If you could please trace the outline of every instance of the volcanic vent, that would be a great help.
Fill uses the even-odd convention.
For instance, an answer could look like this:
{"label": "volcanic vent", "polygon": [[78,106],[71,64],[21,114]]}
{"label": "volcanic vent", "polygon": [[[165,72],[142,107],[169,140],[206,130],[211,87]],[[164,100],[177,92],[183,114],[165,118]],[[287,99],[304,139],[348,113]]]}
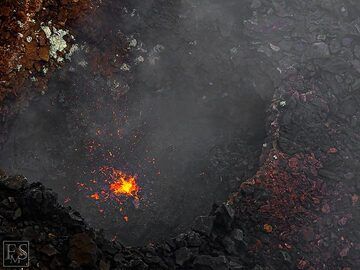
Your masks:
{"label": "volcanic vent", "polygon": [[[47,95],[36,98],[19,114],[9,133],[9,137],[0,154],[0,164],[10,172],[24,174],[31,180],[39,180],[58,192],[63,203],[79,210],[91,225],[104,229],[108,235],[128,244],[141,244],[145,242],[171,236],[185,229],[196,216],[208,213],[213,202],[226,200],[230,192],[255,172],[265,135],[264,126],[265,109],[274,86],[269,78],[258,66],[266,70],[266,66],[247,45],[247,38],[242,32],[242,22],[247,13],[230,0],[228,5],[196,5],[185,1],[181,4],[135,4],[135,9],[124,9],[116,2],[108,2],[90,19],[91,29],[79,29],[79,50],[74,53],[71,63],[51,79]],[[132,53],[129,57],[124,57],[124,50],[118,47],[124,39],[123,33],[130,36],[125,44]],[[95,36],[102,39],[101,43],[94,41]]]}

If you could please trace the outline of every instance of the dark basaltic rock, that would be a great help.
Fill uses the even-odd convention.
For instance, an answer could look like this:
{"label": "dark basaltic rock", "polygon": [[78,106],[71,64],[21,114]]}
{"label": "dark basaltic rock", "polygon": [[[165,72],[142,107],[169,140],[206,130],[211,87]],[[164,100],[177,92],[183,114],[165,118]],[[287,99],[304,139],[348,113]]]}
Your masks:
{"label": "dark basaltic rock", "polygon": [[59,253],[56,249],[55,247],[50,244],[43,246],[39,251],[44,254],[50,257],[51,257]]}
{"label": "dark basaltic rock", "polygon": [[27,181],[26,177],[19,175],[9,177],[5,177],[0,175],[0,185],[6,188],[13,190],[18,190],[23,188],[27,182]]}
{"label": "dark basaltic rock", "polygon": [[99,264],[99,270],[110,270],[110,263],[106,261],[102,260],[101,260]]}
{"label": "dark basaltic rock", "polygon": [[226,203],[225,203],[216,209],[215,213],[216,217],[214,221],[214,224],[218,227],[216,228],[221,228],[226,230],[230,230],[231,228],[235,213],[234,209],[233,208],[230,204]]}
{"label": "dark basaltic rock", "polygon": [[335,53],[339,52],[341,48],[341,45],[339,41],[335,39],[331,41],[329,46],[330,52],[334,54]]}
{"label": "dark basaltic rock", "polygon": [[33,226],[29,226],[25,228],[24,227],[23,234],[24,239],[28,240],[29,241],[35,240],[38,236],[38,234],[36,230],[35,230]]}
{"label": "dark basaltic rock", "polygon": [[215,218],[214,216],[200,216],[196,218],[192,226],[192,229],[197,232],[204,234],[208,236],[210,235],[213,227],[213,225]]}
{"label": "dark basaltic rock", "polygon": [[230,238],[230,237],[226,236],[221,240],[223,241],[221,241],[226,251],[230,254],[234,255],[238,254],[238,250],[237,250],[235,242]]}
{"label": "dark basaltic rock", "polygon": [[49,267],[50,265],[50,269],[55,270],[60,269],[64,269],[64,265],[61,260],[60,257],[55,256],[51,261]]}
{"label": "dark basaltic rock", "polygon": [[309,48],[305,54],[305,57],[308,59],[322,58],[326,58],[330,56],[330,51],[328,45],[324,42],[315,42],[317,43],[313,43],[311,47]]}
{"label": "dark basaltic rock", "polygon": [[39,211],[45,214],[51,213],[56,208],[58,204],[57,199],[57,194],[50,189],[46,189],[39,183],[34,183],[29,186],[30,190],[26,194],[20,201],[20,205],[25,206],[24,211],[25,215],[30,215],[35,214]]}
{"label": "dark basaltic rock", "polygon": [[68,253],[68,257],[73,264],[78,267],[87,266],[94,266],[97,260],[97,245],[90,236],[86,233],[79,233],[72,236],[69,241],[69,245],[70,249]]}
{"label": "dark basaltic rock", "polygon": [[244,238],[244,232],[242,230],[238,229],[234,229],[231,234],[232,238],[236,241],[239,242],[243,242]]}
{"label": "dark basaltic rock", "polygon": [[360,59],[360,45],[355,45],[354,49],[354,53],[355,57],[358,57],[356,58]]}
{"label": "dark basaltic rock", "polygon": [[149,267],[146,263],[139,259],[135,259],[130,261],[130,267],[134,269],[142,270],[146,270],[150,268]]}
{"label": "dark basaltic rock", "polygon": [[17,208],[14,213],[13,218],[15,220],[16,220],[21,217],[22,213],[22,212],[21,208]]}
{"label": "dark basaltic rock", "polygon": [[223,256],[214,257],[207,255],[201,255],[196,257],[193,263],[195,268],[195,269],[202,270],[227,270],[229,269],[229,265],[227,259]]}
{"label": "dark basaltic rock", "polygon": [[202,244],[202,240],[199,234],[195,232],[191,231],[190,231],[187,236],[187,240],[186,240],[189,247],[198,247]]}
{"label": "dark basaltic rock", "polygon": [[246,268],[241,264],[236,262],[230,261],[229,265],[229,269],[232,270],[242,270]]}
{"label": "dark basaltic rock", "polygon": [[187,248],[185,247],[183,247],[175,251],[175,258],[176,264],[180,265],[181,266],[183,265],[191,259],[192,255],[191,251]]}

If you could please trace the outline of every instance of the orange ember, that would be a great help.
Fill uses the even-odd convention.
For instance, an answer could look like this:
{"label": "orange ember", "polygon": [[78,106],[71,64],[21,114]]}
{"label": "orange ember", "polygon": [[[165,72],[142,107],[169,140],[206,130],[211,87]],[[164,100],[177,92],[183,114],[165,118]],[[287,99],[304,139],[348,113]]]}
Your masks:
{"label": "orange ember", "polygon": [[90,197],[96,200],[100,200],[98,199],[100,198],[98,193],[93,193],[95,194],[90,195]]}

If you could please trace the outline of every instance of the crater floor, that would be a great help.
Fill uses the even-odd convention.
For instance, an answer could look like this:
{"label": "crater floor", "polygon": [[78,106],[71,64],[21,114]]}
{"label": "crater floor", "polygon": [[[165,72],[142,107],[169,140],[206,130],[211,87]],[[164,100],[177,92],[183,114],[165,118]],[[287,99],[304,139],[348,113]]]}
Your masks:
{"label": "crater floor", "polygon": [[[234,0],[223,3],[211,1],[155,1],[151,2],[135,1],[126,9],[118,1],[108,2],[90,20],[91,27],[80,26],[77,42],[80,48],[73,56],[71,62],[51,79],[47,94],[34,100],[19,114],[10,131],[9,137],[0,154],[0,163],[9,173],[20,173],[32,180],[40,181],[58,193],[62,202],[79,210],[91,225],[103,229],[109,237],[115,237],[124,243],[140,245],[150,241],[172,236],[185,230],[196,216],[207,214],[213,202],[226,200],[227,196],[256,171],[265,133],[264,127],[265,110],[273,88],[272,80],[264,73],[261,78],[252,75],[261,73],[254,64],[259,58],[248,45],[249,39],[243,32],[243,21],[250,16],[249,10]],[[102,191],[109,189],[102,169],[105,165],[135,176],[140,187],[139,200],[123,197],[115,200],[113,194],[102,195]],[[125,33],[128,38],[127,46],[131,49],[131,56],[123,59],[121,53],[112,47],[119,47]],[[104,62],[98,71],[94,62]]]}

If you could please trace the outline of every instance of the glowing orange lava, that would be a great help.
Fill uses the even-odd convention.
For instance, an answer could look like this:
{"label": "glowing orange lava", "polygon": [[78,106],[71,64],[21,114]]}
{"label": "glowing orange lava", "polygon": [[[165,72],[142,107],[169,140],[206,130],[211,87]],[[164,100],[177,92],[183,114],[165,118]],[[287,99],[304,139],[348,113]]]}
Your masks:
{"label": "glowing orange lava", "polygon": [[139,194],[140,188],[137,182],[137,176],[129,174],[109,166],[103,166],[98,169],[100,170],[93,172],[95,179],[92,179],[87,183],[78,182],[77,185],[79,189],[87,192],[87,197],[95,201],[99,211],[102,214],[106,213],[104,208],[106,202],[111,203],[107,205],[116,205],[121,213],[123,221],[128,222],[129,218],[125,215],[123,207],[129,199],[132,201],[135,208],[139,208],[140,196]]}
{"label": "glowing orange lava", "polygon": [[97,192],[89,196],[92,198],[96,200],[99,200],[100,198],[99,194]]}
{"label": "glowing orange lava", "polygon": [[112,168],[112,172],[110,176],[111,177],[111,181],[109,185],[109,188],[112,193],[116,195],[122,195],[135,198],[138,199],[139,186],[137,185],[135,176],[125,174],[125,173],[119,170]]}

